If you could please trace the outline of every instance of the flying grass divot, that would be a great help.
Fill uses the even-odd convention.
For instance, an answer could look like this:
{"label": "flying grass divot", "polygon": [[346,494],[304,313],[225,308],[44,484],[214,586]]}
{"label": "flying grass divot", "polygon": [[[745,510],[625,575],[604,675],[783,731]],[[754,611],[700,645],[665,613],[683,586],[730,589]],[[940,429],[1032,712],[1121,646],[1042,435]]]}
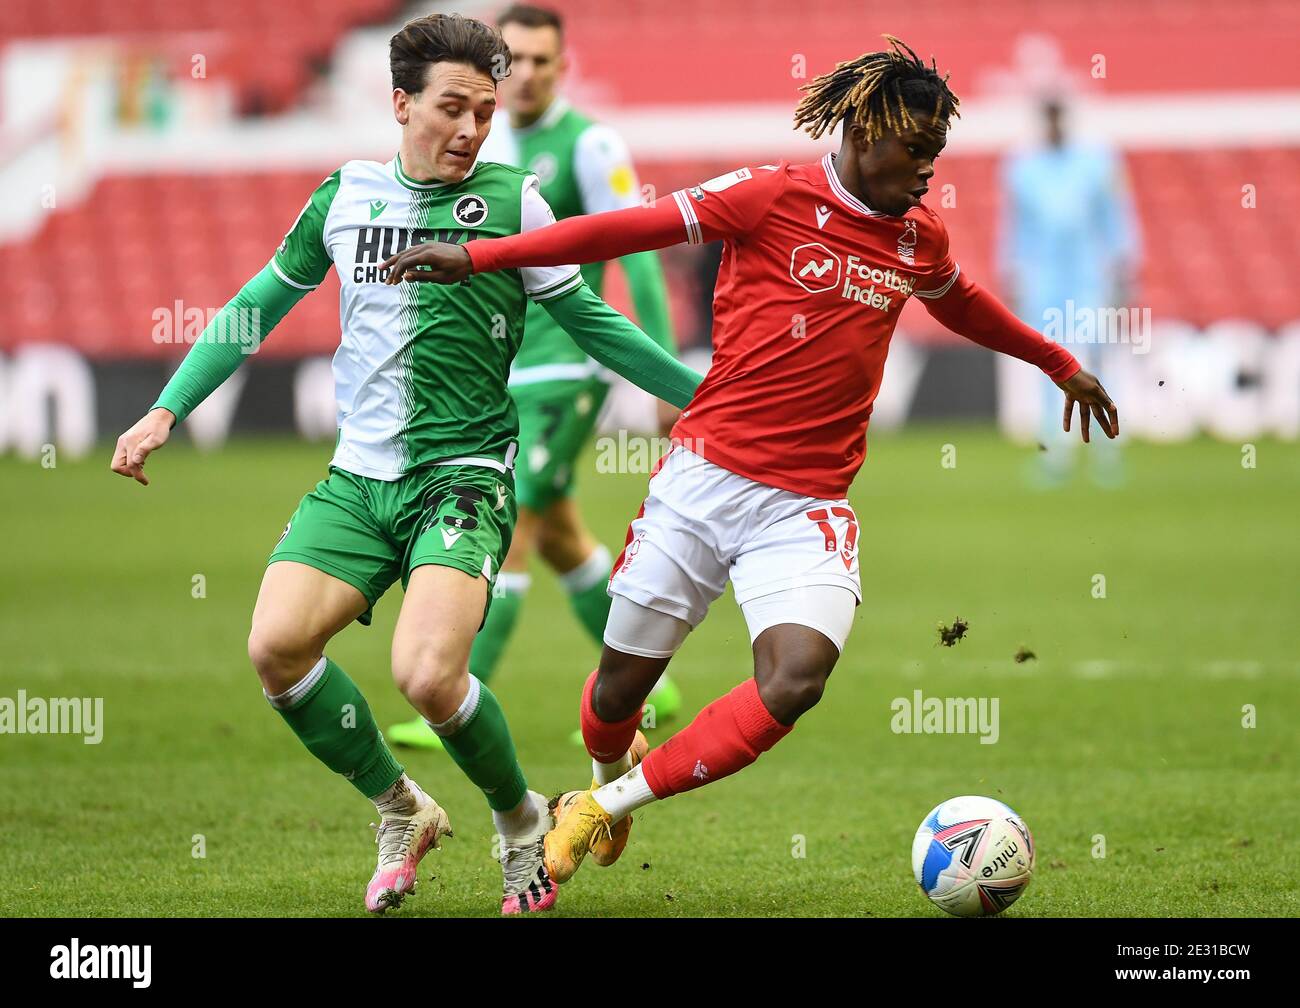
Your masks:
{"label": "flying grass divot", "polygon": [[952,626],[947,626],[942,623],[938,624],[938,644],[947,647],[952,647],[968,633],[970,624],[959,617],[953,620]]}

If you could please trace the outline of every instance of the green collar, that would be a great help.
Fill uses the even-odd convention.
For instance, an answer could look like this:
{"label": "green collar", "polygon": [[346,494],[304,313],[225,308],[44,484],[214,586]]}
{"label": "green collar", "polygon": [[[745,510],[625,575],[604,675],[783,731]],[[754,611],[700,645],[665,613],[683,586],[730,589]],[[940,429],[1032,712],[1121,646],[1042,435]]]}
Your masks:
{"label": "green collar", "polygon": [[[429,191],[453,185],[458,185],[461,183],[448,183],[439,181],[421,182],[410,178],[403,170],[399,152],[392,161],[395,178],[404,186],[415,191]],[[473,174],[477,167],[477,159],[465,176],[466,180]]]}

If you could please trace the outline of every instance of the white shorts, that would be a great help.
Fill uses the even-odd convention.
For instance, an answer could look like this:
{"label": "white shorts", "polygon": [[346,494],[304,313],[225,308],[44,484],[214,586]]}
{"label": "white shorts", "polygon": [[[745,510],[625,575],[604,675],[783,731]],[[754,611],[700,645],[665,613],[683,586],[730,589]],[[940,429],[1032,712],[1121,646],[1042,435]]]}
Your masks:
{"label": "white shorts", "polygon": [[847,500],[820,499],[765,485],[726,470],[679,446],[674,447],[652,479],[641,511],[629,527],[627,543],[614,568],[608,591],[697,627],[730,578],[740,606],[763,596],[808,586],[841,586],[851,591],[857,603],[861,601],[857,548],[859,523]]}

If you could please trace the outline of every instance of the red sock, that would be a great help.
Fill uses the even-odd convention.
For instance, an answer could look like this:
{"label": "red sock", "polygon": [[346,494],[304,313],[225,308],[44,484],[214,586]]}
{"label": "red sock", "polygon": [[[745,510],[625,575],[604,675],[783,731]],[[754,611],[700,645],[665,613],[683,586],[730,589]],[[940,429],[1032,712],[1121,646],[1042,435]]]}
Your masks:
{"label": "red sock", "polygon": [[580,707],[580,722],[585,745],[592,758],[601,763],[612,763],[626,754],[632,743],[642,716],[640,709],[623,721],[617,722],[604,722],[595,714],[593,703],[593,692],[599,672],[595,670],[585,684]]}
{"label": "red sock", "polygon": [[762,703],[755,680],[749,679],[703,709],[690,724],[659,746],[651,750],[642,764],[644,778],[656,797],[663,798],[693,789],[730,775],[749,765],[793,729],[776,721]]}

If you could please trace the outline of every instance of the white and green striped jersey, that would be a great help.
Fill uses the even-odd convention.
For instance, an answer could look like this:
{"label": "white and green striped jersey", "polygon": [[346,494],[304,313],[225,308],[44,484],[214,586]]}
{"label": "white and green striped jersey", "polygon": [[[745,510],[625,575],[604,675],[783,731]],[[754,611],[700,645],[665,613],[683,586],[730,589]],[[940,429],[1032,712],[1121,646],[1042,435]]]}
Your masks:
{"label": "white and green striped jersey", "polygon": [[520,347],[528,298],[541,302],[580,287],[583,278],[575,266],[528,268],[475,276],[459,286],[420,283],[384,284],[383,260],[411,245],[430,240],[454,243],[526,232],[555,220],[533,173],[481,159],[459,184],[417,182],[406,175],[397,156],[391,162],[351,161],[327,178],[312,195],[270,263],[279,281],[299,290],[314,289],[334,266],[341,283],[340,310],[341,341],[333,361],[339,435],[332,464],[356,474],[391,482],[417,466],[438,462],[475,463],[503,470],[512,464],[519,423],[506,385],[512,361]]}

